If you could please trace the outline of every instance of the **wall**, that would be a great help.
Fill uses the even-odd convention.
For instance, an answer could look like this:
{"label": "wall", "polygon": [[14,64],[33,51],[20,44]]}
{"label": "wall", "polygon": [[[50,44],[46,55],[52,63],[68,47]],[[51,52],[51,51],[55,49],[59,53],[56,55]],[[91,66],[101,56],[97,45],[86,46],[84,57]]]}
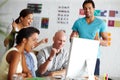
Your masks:
{"label": "wall", "polygon": [[[39,39],[41,39],[47,37],[49,38],[49,42],[46,44],[39,46],[39,47],[35,49],[38,50],[42,48],[47,45],[50,45],[52,42],[52,38],[55,32],[60,29],[65,29],[68,37],[67,40],[67,42],[65,48],[68,49],[69,49],[69,44],[70,46],[69,40],[69,36],[71,32],[71,28],[74,22],[78,17],[82,17],[83,16],[79,16],[79,9],[82,8],[82,3],[84,0],[49,0],[22,0],[18,1],[14,0],[1,0],[0,2],[0,23],[4,24],[5,27],[9,27],[7,26],[10,25],[12,21],[12,18],[16,19],[17,18],[20,11],[22,9],[27,7],[27,3],[42,3],[42,12],[39,14],[34,14],[34,16],[39,18],[40,21],[37,23],[41,24],[41,20],[43,17],[48,18],[49,18],[49,24],[48,29],[44,29],[39,26],[36,27],[39,28],[41,32]],[[119,77],[120,75],[120,67],[119,69],[120,61],[119,63],[120,53],[119,55],[120,49],[119,50],[120,44],[120,42],[118,41],[120,38],[119,36],[120,32],[120,28],[118,27],[109,27],[108,30],[112,35],[111,36],[112,40],[111,42],[111,46],[109,47],[101,47],[101,54],[102,52],[101,59],[101,74],[108,73],[110,77],[111,76],[114,76]],[[98,0],[94,0],[96,4],[96,9],[110,10],[111,9],[115,10],[120,10],[120,5],[119,7],[120,1],[118,0],[102,0],[104,1]],[[69,9],[67,9],[69,12],[68,24],[59,24],[57,23],[58,11],[58,6],[69,6]],[[1,57],[5,50],[5,47],[1,47],[0,50],[0,55]],[[5,39],[0,37],[1,42],[0,45],[3,46],[3,45],[2,41]],[[1,5],[2,2],[6,2],[5,3],[4,5]],[[103,1],[106,4],[104,5],[103,6]],[[3,29],[6,31],[7,28]],[[106,16],[105,19],[108,19]],[[14,6],[13,4],[14,2]]]}

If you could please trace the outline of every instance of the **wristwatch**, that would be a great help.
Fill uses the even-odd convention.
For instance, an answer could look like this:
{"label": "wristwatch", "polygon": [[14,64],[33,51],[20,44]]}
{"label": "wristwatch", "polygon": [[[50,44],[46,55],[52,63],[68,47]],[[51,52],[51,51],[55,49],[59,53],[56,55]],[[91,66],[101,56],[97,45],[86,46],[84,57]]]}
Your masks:
{"label": "wristwatch", "polygon": [[49,56],[47,60],[52,61],[52,57],[51,59]]}

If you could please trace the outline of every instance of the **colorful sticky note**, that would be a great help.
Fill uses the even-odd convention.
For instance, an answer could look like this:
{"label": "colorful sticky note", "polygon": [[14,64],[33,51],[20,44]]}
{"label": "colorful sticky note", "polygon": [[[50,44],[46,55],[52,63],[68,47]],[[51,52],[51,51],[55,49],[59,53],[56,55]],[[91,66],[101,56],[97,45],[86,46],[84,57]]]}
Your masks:
{"label": "colorful sticky note", "polygon": [[116,27],[120,27],[120,21],[115,20],[114,25]]}
{"label": "colorful sticky note", "polygon": [[109,13],[109,17],[115,17],[115,10],[110,10]]}
{"label": "colorful sticky note", "polygon": [[82,9],[79,10],[79,15],[84,15],[84,10]]}
{"label": "colorful sticky note", "polygon": [[114,20],[108,20],[108,26],[113,27],[114,27]]}

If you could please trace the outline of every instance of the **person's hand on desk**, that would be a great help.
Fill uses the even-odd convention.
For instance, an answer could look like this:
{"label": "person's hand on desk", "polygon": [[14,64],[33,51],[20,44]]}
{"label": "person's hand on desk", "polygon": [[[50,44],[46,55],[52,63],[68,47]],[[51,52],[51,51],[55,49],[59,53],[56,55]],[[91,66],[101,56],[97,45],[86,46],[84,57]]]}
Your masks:
{"label": "person's hand on desk", "polygon": [[50,77],[51,77],[56,80],[57,79],[62,79],[63,75],[59,75],[58,70],[57,72],[55,71],[56,72],[51,72],[47,75]]}
{"label": "person's hand on desk", "polygon": [[55,76],[55,72],[51,72],[47,75],[49,76],[53,76],[51,77]]}
{"label": "person's hand on desk", "polygon": [[65,71],[67,70],[63,69],[62,70],[51,72],[47,75],[49,76],[53,76],[51,77],[56,76],[64,76],[65,75]]}

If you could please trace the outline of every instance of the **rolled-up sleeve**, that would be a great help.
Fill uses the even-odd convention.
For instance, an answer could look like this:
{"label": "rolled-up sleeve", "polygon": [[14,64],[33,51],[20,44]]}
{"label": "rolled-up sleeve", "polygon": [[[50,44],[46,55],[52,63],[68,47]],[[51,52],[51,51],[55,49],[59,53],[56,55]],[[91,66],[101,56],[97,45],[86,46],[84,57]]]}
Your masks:
{"label": "rolled-up sleeve", "polygon": [[45,58],[44,51],[42,50],[40,50],[37,56],[38,63],[38,67],[45,62]]}

